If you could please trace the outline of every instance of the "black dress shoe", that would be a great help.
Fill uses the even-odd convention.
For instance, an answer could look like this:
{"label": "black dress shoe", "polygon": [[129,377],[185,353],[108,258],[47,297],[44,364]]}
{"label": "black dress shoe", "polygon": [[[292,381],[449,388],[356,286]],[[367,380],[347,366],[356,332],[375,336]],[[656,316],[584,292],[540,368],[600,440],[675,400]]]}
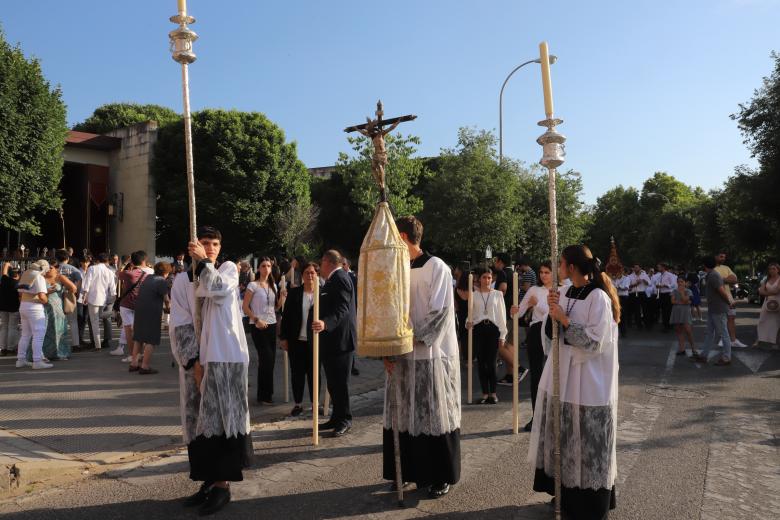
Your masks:
{"label": "black dress shoe", "polygon": [[439,498],[449,493],[450,489],[450,485],[447,483],[442,484],[436,484],[429,487],[428,493],[429,497],[434,498]]}
{"label": "black dress shoe", "polygon": [[335,429],[338,425],[339,427],[339,423],[334,421],[331,419],[326,422],[319,425],[319,430],[326,430]]}
{"label": "black dress shoe", "polygon": [[207,499],[210,489],[211,491],[212,483],[204,483],[198,491],[194,494],[188,497],[183,501],[182,505],[185,507],[193,507],[202,505]]}
{"label": "black dress shoe", "polygon": [[524,426],[523,430],[526,432],[531,432],[532,430],[532,420],[531,420]]}
{"label": "black dress shoe", "polygon": [[352,426],[348,423],[342,423],[334,429],[333,436],[334,437],[339,437],[343,436],[350,431],[351,427]]}
{"label": "black dress shoe", "polygon": [[360,374],[360,373],[359,369],[353,367],[351,370],[351,375],[355,376],[359,376]]}
{"label": "black dress shoe", "polygon": [[205,516],[213,514],[217,512],[230,502],[231,498],[230,490],[226,488],[222,488],[214,486],[210,491],[204,504],[199,508],[199,516]]}

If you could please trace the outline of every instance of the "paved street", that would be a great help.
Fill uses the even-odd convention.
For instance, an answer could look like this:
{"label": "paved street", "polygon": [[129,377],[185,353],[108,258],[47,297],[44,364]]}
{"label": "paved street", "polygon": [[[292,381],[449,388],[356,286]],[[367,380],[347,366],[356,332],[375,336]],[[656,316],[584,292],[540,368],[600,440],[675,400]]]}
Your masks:
{"label": "paved street", "polygon": [[[626,519],[771,519],[780,513],[780,455],[778,439],[780,391],[780,352],[762,349],[737,349],[731,367],[701,366],[675,354],[675,335],[631,331],[620,345],[620,393],[618,435],[618,507],[609,518]],[[83,353],[49,371],[15,370],[10,359],[0,359],[0,390],[2,394],[0,456],[48,460],[54,457],[96,463],[113,463],[108,471],[70,481],[27,485],[24,494],[0,501],[1,518],[162,519],[195,517],[179,505],[180,498],[196,490],[187,477],[186,455],[180,449],[164,450],[177,440],[178,420],[176,376],[164,347],[155,362],[162,374],[148,378],[125,373],[106,353]],[[352,380],[356,418],[352,432],[341,440],[323,437],[319,448],[311,448],[310,422],[283,419],[289,405],[253,409],[256,464],[233,489],[234,502],[219,516],[223,518],[427,518],[512,519],[552,518],[548,496],[531,491],[532,472],[526,460],[528,434],[511,435],[510,387],[501,387],[499,405],[463,405],[463,480],[442,500],[430,500],[423,492],[409,491],[404,509],[399,509],[381,477],[381,366],[377,361],[360,360],[361,376]],[[754,341],[758,307],[740,306],[738,338],[750,345]],[[530,417],[527,379],[522,386],[522,424]],[[281,371],[277,371],[276,401],[281,400]],[[696,324],[697,341],[703,340],[703,325]],[[154,454],[138,458],[138,452]]]}

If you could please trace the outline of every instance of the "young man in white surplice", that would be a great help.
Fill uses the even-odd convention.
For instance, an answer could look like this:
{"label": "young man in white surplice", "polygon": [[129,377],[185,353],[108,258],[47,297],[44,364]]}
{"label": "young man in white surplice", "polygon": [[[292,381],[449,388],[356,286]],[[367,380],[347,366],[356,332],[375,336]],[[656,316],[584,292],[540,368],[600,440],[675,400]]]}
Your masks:
{"label": "young man in white surplice", "polygon": [[604,519],[615,505],[617,399],[618,395],[618,325],[620,318],[620,305],[616,290],[586,246],[576,245],[563,249],[559,267],[560,277],[568,277],[573,285],[550,291],[548,298],[549,310],[542,337],[548,357],[539,386],[528,457],[535,470],[534,490],[554,495],[554,431],[552,403],[553,385],[553,357],[549,351],[551,347],[552,319],[559,323],[560,364],[562,509],[572,519]]}

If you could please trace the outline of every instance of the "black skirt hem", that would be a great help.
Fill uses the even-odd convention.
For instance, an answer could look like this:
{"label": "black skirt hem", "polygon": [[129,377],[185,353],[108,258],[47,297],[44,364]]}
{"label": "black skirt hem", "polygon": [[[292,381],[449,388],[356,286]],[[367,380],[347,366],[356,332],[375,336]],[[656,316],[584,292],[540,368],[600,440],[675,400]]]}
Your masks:
{"label": "black skirt hem", "polygon": [[251,466],[253,455],[253,449],[251,435],[238,434],[237,436],[228,438],[224,434],[219,436],[206,437],[202,435],[198,436],[188,444],[188,455],[190,466],[190,479],[194,481],[215,482],[225,481],[238,482],[243,480],[242,470]]}
{"label": "black skirt hem", "polygon": [[[603,488],[597,490],[576,488],[569,488],[561,485],[562,510],[573,520],[606,520],[610,509],[615,509],[616,503],[615,487],[608,489]],[[544,492],[554,497],[555,491],[555,485],[554,478],[546,474],[543,469],[537,468],[535,472],[533,490],[539,492]]]}
{"label": "black skirt hem", "polygon": [[[407,432],[401,432],[399,436],[401,457],[402,481],[407,482],[413,482],[419,485],[444,484],[442,483],[455,484],[460,480],[461,463],[460,446],[460,428],[448,433],[435,436],[422,434],[414,437]],[[393,438],[392,430],[383,428],[383,479],[395,481],[395,464]]]}

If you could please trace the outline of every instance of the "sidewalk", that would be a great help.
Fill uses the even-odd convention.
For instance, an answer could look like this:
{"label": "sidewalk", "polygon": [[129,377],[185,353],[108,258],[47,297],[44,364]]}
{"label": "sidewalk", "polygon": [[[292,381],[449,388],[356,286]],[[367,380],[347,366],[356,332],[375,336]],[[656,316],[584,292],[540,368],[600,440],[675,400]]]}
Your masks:
{"label": "sidewalk", "polygon": [[[172,367],[167,332],[163,331],[163,344],[157,349],[152,363],[160,374],[145,376],[127,372],[127,365],[105,351],[76,352],[69,361],[57,361],[54,368],[46,370],[16,369],[14,357],[0,357],[0,393],[2,400],[0,411],[0,497],[19,489],[30,483],[52,477],[72,476],[156,452],[176,449],[182,446],[179,405],[178,368]],[[250,339],[249,399],[253,427],[284,418],[292,408],[292,402],[284,404],[283,352],[278,350],[275,368],[275,405],[259,407],[255,402],[257,366],[257,356]],[[361,359],[357,363],[362,375],[351,379],[351,392],[354,399],[381,386],[383,381],[382,362]]]}

